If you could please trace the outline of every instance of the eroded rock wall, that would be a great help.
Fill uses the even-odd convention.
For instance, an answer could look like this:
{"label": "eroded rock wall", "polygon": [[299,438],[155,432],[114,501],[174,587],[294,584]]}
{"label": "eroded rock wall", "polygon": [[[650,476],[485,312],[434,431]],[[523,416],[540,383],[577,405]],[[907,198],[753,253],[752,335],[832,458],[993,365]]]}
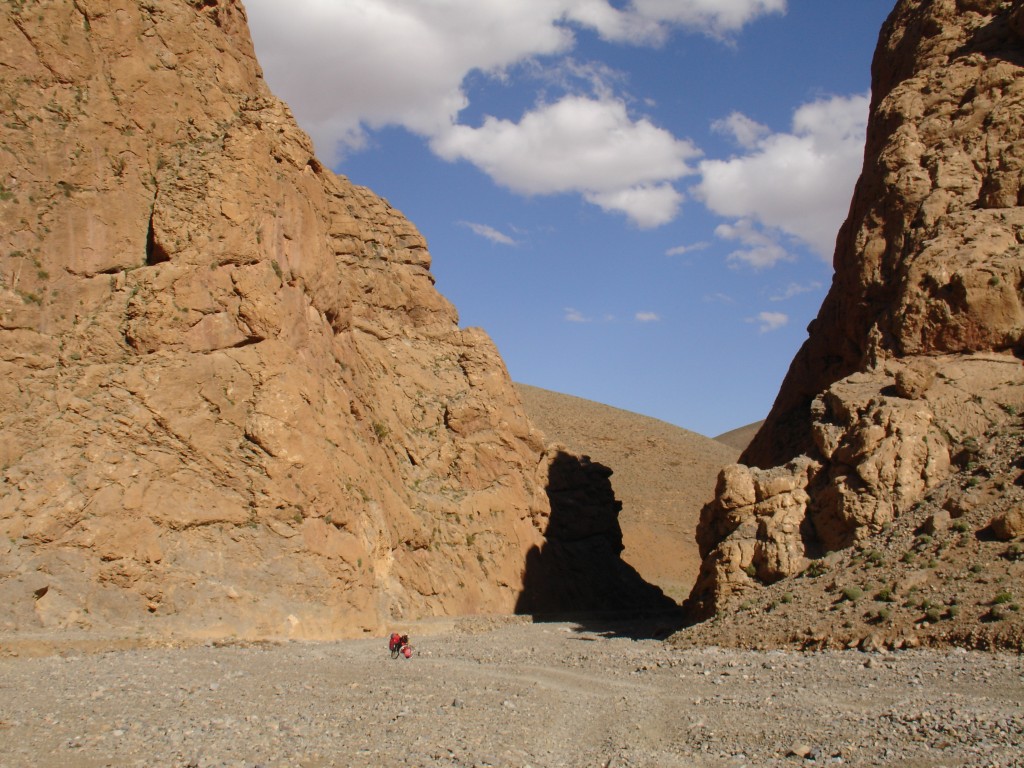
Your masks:
{"label": "eroded rock wall", "polygon": [[455,310],[434,288],[426,242],[413,225],[384,200],[323,168],[285,105],[268,92],[253,52],[242,5],[234,0],[18,0],[0,9],[0,463],[0,630],[60,626],[90,628],[146,622],[178,632],[251,635],[335,636],[376,629],[391,618],[511,610],[522,587],[526,552],[541,545],[550,508],[545,489],[550,458],[525,415],[495,347],[481,330],[459,329]]}
{"label": "eroded rock wall", "polygon": [[801,571],[816,556],[863,541],[909,508],[946,477],[960,445],[1019,413],[1024,397],[1024,161],[1024,3],[1020,0],[900,0],[884,25],[872,68],[873,87],[864,164],[848,217],[837,238],[833,285],[784,381],[771,413],[737,466],[723,472],[716,499],[703,512],[699,538],[705,562],[689,603],[695,616],[707,616],[733,595]]}

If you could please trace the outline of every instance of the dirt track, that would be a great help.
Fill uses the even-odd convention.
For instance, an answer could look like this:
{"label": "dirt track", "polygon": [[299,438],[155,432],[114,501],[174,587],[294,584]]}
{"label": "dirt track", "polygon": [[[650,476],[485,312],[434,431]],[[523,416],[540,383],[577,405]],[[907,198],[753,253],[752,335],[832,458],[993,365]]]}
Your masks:
{"label": "dirt track", "polygon": [[856,765],[967,766],[1024,766],[1024,660],[1020,656],[958,651],[904,651],[880,655],[851,651],[816,653],[673,649],[660,642],[567,623],[539,624],[514,623],[425,626],[411,630],[416,653],[411,660],[391,660],[383,638],[316,644],[201,646],[0,659],[0,766],[626,766]]}

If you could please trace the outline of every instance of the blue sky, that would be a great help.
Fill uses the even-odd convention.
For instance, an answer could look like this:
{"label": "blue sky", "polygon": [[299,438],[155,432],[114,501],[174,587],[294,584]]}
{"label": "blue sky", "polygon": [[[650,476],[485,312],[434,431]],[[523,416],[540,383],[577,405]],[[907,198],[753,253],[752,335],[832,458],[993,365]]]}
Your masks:
{"label": "blue sky", "polygon": [[834,238],[847,210],[862,158],[871,55],[892,0],[290,0],[245,0],[256,48],[269,85],[290,106],[325,162],[357,184],[368,186],[409,217],[427,238],[438,288],[458,309],[462,326],[481,326],[492,336],[514,380],[631,410],[710,436],[764,418],[829,286]]}

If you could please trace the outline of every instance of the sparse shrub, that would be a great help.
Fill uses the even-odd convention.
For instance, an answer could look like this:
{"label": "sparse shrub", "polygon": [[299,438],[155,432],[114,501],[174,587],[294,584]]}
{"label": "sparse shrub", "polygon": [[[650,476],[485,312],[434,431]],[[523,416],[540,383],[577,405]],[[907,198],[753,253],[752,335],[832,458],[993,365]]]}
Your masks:
{"label": "sparse shrub", "polygon": [[901,562],[906,564],[910,564],[914,562],[915,556],[913,552],[907,551],[901,558]]}
{"label": "sparse shrub", "polygon": [[1015,561],[1024,559],[1024,546],[1020,543],[1015,543],[1010,545],[1004,554],[1004,558]]}
{"label": "sparse shrub", "polygon": [[881,551],[873,549],[867,552],[865,556],[868,562],[876,566],[881,566],[884,562],[884,556]]}
{"label": "sparse shrub", "polygon": [[864,591],[862,588],[855,586],[844,587],[841,593],[843,599],[849,602],[855,602],[864,595]]}
{"label": "sparse shrub", "polygon": [[388,427],[383,422],[375,421],[372,426],[374,433],[379,440],[383,440],[389,435],[390,431]]}
{"label": "sparse shrub", "polygon": [[884,587],[875,595],[875,599],[882,602],[894,602],[895,598],[893,594],[893,590],[889,587]]}
{"label": "sparse shrub", "polygon": [[952,604],[947,610],[947,614],[949,618],[954,618],[959,615],[960,611],[960,606],[956,604]]}
{"label": "sparse shrub", "polygon": [[1006,604],[1012,602],[1013,598],[1012,594],[1007,591],[1002,591],[995,596],[991,602],[991,605],[995,605]]}
{"label": "sparse shrub", "polygon": [[756,576],[756,568],[752,562],[743,569],[748,577],[753,578]]}
{"label": "sparse shrub", "polygon": [[933,569],[937,567],[939,563],[939,562],[936,558],[932,558],[928,560],[927,566],[928,568]]}
{"label": "sparse shrub", "polygon": [[1000,621],[1006,618],[1006,611],[1004,607],[999,605],[996,605],[991,607],[989,611],[981,618],[986,621]]}
{"label": "sparse shrub", "polygon": [[744,600],[739,606],[739,611],[748,611],[752,610],[754,606],[754,602],[751,600]]}
{"label": "sparse shrub", "polygon": [[970,527],[966,521],[962,520],[955,520],[951,526],[951,530],[958,533],[966,533]]}
{"label": "sparse shrub", "polygon": [[793,602],[794,598],[793,594],[790,592],[786,592],[781,596],[780,601],[784,604],[789,604]]}
{"label": "sparse shrub", "polygon": [[925,613],[925,617],[929,622],[933,623],[937,623],[941,619],[942,615],[942,611],[937,607],[930,607]]}
{"label": "sparse shrub", "polygon": [[983,571],[983,567],[980,563],[975,563],[970,566],[971,573],[978,574]]}
{"label": "sparse shrub", "polygon": [[813,560],[808,566],[803,573],[808,576],[814,578],[819,576],[827,572],[828,568],[827,564],[822,560]]}
{"label": "sparse shrub", "polygon": [[892,613],[892,606],[886,606],[879,609],[875,612],[875,616],[877,621],[887,621],[891,617]]}

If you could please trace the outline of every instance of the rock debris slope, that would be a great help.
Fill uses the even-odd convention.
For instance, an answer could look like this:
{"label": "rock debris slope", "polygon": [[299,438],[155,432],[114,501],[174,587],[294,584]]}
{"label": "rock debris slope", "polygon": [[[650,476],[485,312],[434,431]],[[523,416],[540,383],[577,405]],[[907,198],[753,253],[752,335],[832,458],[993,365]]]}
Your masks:
{"label": "rock debris slope", "polygon": [[426,242],[414,226],[382,199],[323,168],[285,105],[268,92],[253,52],[243,7],[237,0],[57,0],[4,3],[0,20],[0,418],[0,630],[150,626],[180,633],[325,637],[375,630],[388,618],[512,610],[522,590],[527,554],[542,549],[551,506],[546,491],[548,468],[558,455],[529,423],[494,345],[481,330],[459,328],[455,310],[434,288]]}
{"label": "rock debris slope", "polygon": [[[704,508],[698,536],[704,562],[688,606],[700,618],[758,594],[762,585],[799,574],[828,552],[883,549],[895,520],[917,513],[942,485],[944,498],[968,489],[943,486],[966,467],[962,482],[990,486],[991,499],[1007,499],[1020,471],[1000,474],[1001,490],[991,477],[970,476],[980,443],[1011,451],[1010,463],[1021,454],[1019,441],[1000,438],[1019,421],[1024,399],[1024,35],[1024,2],[989,0],[900,0],[884,25],[872,69],[873,87],[864,165],[847,220],[838,235],[833,285],[790,369],[768,419],[740,460],[721,473],[715,501]],[[989,523],[1006,513],[998,504],[989,508],[993,520],[969,519],[970,535],[986,539]],[[1020,591],[1020,571],[1003,558],[1002,574]],[[953,517],[961,516],[966,506],[950,500]]]}

